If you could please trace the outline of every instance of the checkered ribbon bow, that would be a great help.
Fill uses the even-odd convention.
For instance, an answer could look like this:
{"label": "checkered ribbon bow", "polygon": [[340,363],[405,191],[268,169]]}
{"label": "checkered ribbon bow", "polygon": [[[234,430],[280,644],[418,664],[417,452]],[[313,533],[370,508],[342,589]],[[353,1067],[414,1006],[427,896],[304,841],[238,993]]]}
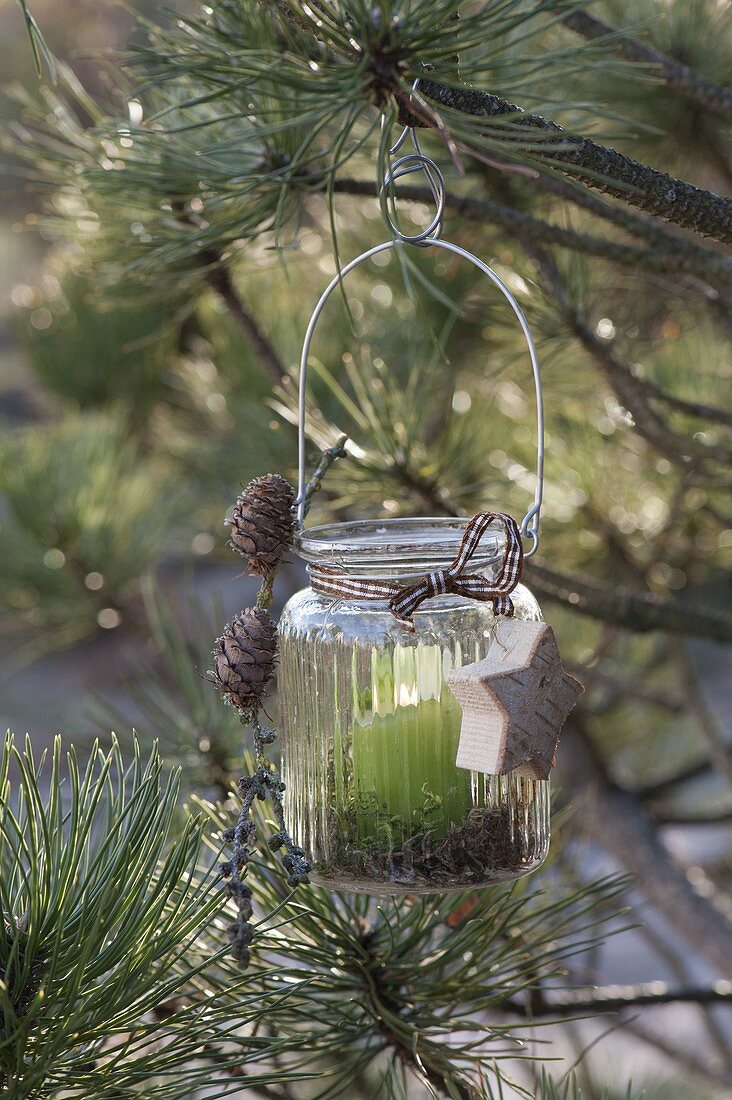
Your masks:
{"label": "checkered ribbon bow", "polygon": [[[509,594],[519,582],[523,564],[523,551],[519,527],[513,518],[503,513],[483,512],[472,517],[466,528],[456,557],[447,568],[426,574],[418,583],[407,586],[394,581],[348,576],[338,568],[316,564],[311,567],[310,578],[312,587],[323,594],[361,600],[389,600],[389,610],[408,631],[415,631],[412,616],[423,601],[446,593],[450,593],[486,602],[493,602],[494,614],[512,617],[514,610]],[[492,580],[480,574],[463,574],[464,570],[474,554],[485,532],[495,519],[503,524],[506,535],[506,550],[496,577]]]}

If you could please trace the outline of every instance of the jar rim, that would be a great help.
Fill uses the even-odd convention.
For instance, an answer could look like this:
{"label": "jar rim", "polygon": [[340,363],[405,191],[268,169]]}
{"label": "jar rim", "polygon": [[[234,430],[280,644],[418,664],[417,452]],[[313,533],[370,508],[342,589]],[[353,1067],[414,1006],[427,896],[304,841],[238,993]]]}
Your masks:
{"label": "jar rim", "polygon": [[[394,577],[420,575],[434,570],[447,568],[456,556],[469,517],[394,517],[383,519],[369,519],[331,523],[301,529],[294,535],[294,545],[297,553],[308,563],[325,562],[337,564],[347,572],[367,576]],[[471,561],[470,572],[476,572],[502,560],[505,550],[505,531],[502,523],[497,519],[487,529]]]}

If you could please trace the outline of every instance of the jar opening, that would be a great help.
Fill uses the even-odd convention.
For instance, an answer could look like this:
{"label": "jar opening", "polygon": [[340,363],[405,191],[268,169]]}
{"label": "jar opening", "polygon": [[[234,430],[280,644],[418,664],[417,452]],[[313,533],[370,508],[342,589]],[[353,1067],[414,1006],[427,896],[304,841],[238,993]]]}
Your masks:
{"label": "jar opening", "polygon": [[[448,567],[457,553],[469,518],[437,517],[419,517],[353,521],[328,524],[302,529],[295,534],[294,543],[297,553],[308,563],[320,562],[336,565],[349,575],[406,580]],[[496,519],[487,529],[471,560],[469,572],[484,572],[501,563],[505,550],[505,533],[502,523]]]}

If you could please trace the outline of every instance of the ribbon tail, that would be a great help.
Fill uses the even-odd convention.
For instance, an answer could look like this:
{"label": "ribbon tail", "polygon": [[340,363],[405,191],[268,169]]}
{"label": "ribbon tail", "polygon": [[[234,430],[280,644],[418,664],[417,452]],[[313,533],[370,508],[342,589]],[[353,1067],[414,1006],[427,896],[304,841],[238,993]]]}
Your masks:
{"label": "ribbon tail", "polygon": [[478,574],[459,577],[450,587],[450,591],[462,596],[484,602],[490,602],[493,607],[494,614],[512,618],[514,611],[514,604],[508,593],[497,588],[482,575]]}
{"label": "ribbon tail", "polygon": [[493,605],[494,614],[503,616],[510,618],[514,616],[514,605],[509,595],[505,594],[497,594],[491,598]]}
{"label": "ribbon tail", "polygon": [[430,596],[430,588],[424,580],[400,592],[389,601],[389,609],[396,619],[410,632],[414,632],[415,628],[412,618],[413,614],[424,600]]}

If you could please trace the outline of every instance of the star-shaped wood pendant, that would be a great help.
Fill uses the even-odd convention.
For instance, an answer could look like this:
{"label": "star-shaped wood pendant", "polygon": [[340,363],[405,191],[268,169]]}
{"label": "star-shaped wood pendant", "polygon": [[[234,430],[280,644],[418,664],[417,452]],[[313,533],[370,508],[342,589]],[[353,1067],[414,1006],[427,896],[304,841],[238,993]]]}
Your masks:
{"label": "star-shaped wood pendant", "polygon": [[523,776],[546,780],[553,765],[560,731],[583,689],[580,683],[564,671],[552,629],[545,623],[504,618],[500,620],[486,658],[454,670],[446,679],[462,709],[462,727],[456,763],[458,767],[490,774],[504,774],[515,769]]}

